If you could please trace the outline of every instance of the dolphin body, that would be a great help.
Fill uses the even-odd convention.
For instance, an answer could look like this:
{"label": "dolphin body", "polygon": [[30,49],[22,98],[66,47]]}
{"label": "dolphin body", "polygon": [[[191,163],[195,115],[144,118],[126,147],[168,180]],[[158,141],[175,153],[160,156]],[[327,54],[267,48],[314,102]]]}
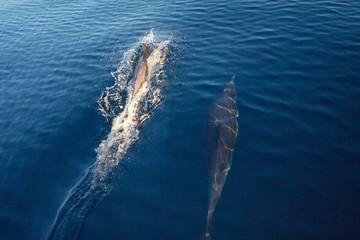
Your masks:
{"label": "dolphin body", "polygon": [[[142,99],[141,87],[145,81],[150,81],[151,75],[160,70],[165,63],[168,46],[170,40],[159,42],[152,42],[148,44],[143,43],[143,54],[138,60],[136,64],[134,76],[135,81],[133,91],[127,91],[129,99],[125,106],[125,109],[112,121],[119,121],[120,123],[113,124],[111,130],[107,139],[102,141],[97,151],[97,160],[90,168],[86,174],[70,192],[68,197],[59,210],[54,223],[48,237],[48,240],[77,240],[84,221],[90,212],[113,188],[116,168],[128,149],[136,139],[129,139],[128,134],[132,134],[135,129],[147,119],[142,117],[147,114],[140,112],[138,102]],[[124,65],[128,71],[134,66],[127,66],[125,62]],[[119,126],[127,120],[129,121],[123,126]],[[117,87],[116,91],[122,90]],[[121,78],[115,77],[119,80]]]}
{"label": "dolphin body", "polygon": [[149,66],[148,60],[152,53],[156,50],[160,51],[161,56],[160,63],[161,64],[165,64],[166,57],[167,55],[168,47],[162,47],[158,45],[152,45],[144,43],[142,44],[143,50],[143,55],[141,60],[140,58],[140,64],[137,73],[134,85],[134,88],[132,96],[134,97],[137,93],[141,87],[144,82],[148,79],[149,79]]}
{"label": "dolphin body", "polygon": [[215,100],[212,106],[206,131],[207,143],[209,154],[209,204],[208,209],[206,231],[205,236],[201,239],[211,240],[211,233],[213,213],[220,198],[223,187],[227,176],[232,164],[232,158],[238,134],[238,125],[237,121],[238,113],[235,100],[237,96],[234,83],[235,77],[234,75],[232,79],[220,95],[217,100]]}

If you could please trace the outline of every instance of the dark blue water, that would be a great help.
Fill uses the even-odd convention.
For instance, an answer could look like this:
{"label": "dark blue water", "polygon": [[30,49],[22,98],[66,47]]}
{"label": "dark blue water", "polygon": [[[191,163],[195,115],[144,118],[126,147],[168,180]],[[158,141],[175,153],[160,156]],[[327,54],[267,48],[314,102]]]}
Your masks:
{"label": "dark blue water", "polygon": [[165,77],[161,103],[147,121],[139,127],[138,140],[132,144],[116,171],[116,176],[111,179],[112,191],[100,201],[95,201],[88,210],[79,233],[79,239],[110,239],[147,240],[196,239],[205,232],[208,190],[207,156],[204,130],[211,103],[235,73],[236,79],[239,132],[231,169],[214,216],[213,239],[360,239],[360,71],[360,2],[355,0],[321,1],[130,1],[34,1],[0,1],[0,239],[46,239],[52,230],[58,213],[71,190],[85,175],[98,158],[96,150],[101,141],[107,139],[112,123],[100,113],[98,100],[114,82],[111,72],[115,71],[124,54],[140,44],[141,40],[153,27],[155,36],[164,36],[171,39],[168,62],[164,68]]}

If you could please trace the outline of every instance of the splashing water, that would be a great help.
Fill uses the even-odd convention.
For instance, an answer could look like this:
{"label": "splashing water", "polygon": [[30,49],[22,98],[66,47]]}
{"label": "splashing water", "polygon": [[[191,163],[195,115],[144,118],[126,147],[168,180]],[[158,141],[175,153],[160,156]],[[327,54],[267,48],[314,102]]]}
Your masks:
{"label": "splashing water", "polygon": [[[98,101],[99,109],[102,114],[111,124],[111,130],[106,139],[101,142],[97,150],[97,157],[96,161],[90,168],[84,177],[71,191],[68,197],[60,209],[54,225],[48,239],[76,239],[81,229],[84,220],[93,207],[103,199],[112,189],[114,184],[113,180],[126,152],[139,137],[138,126],[151,116],[153,111],[161,102],[161,90],[164,83],[164,78],[163,63],[161,60],[161,50],[169,45],[170,41],[167,39],[163,40],[155,38],[152,30],[148,35],[144,37],[137,43],[135,47],[127,51],[119,65],[117,70],[111,74],[115,79],[115,84],[104,91]],[[149,72],[149,76],[136,94],[132,96],[134,82],[141,59],[142,52],[141,43],[143,42],[156,47],[147,60]]]}

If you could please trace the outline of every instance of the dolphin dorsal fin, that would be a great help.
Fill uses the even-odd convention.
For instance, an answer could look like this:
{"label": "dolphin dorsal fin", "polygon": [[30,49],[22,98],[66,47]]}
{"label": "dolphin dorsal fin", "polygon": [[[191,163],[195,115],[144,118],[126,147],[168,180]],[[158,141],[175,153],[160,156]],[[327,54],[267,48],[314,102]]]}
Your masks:
{"label": "dolphin dorsal fin", "polygon": [[143,45],[143,57],[146,58],[150,55],[150,51],[148,47],[145,43],[141,44]]}

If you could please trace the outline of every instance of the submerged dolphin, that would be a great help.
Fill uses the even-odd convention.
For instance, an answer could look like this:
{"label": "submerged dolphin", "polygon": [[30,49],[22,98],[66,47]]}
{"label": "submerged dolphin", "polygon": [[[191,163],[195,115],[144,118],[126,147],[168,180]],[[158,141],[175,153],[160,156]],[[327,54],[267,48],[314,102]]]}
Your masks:
{"label": "submerged dolphin", "polygon": [[209,162],[210,173],[209,176],[209,202],[207,218],[206,232],[203,239],[207,240],[211,240],[212,217],[221,194],[226,178],[231,167],[233,154],[236,141],[238,134],[238,124],[236,119],[238,116],[238,111],[236,105],[236,93],[234,79],[235,81],[235,75],[217,99],[215,100],[211,108],[210,117],[207,128],[207,145],[210,157]]}
{"label": "submerged dolphin", "polygon": [[144,82],[148,79],[149,75],[149,73],[148,60],[152,53],[156,50],[160,51],[161,56],[160,64],[165,64],[166,57],[168,49],[167,46],[163,47],[159,46],[154,46],[143,43],[143,55],[141,61],[140,59],[140,64],[138,69],[137,74],[134,85],[133,95],[131,96],[135,96]]}

